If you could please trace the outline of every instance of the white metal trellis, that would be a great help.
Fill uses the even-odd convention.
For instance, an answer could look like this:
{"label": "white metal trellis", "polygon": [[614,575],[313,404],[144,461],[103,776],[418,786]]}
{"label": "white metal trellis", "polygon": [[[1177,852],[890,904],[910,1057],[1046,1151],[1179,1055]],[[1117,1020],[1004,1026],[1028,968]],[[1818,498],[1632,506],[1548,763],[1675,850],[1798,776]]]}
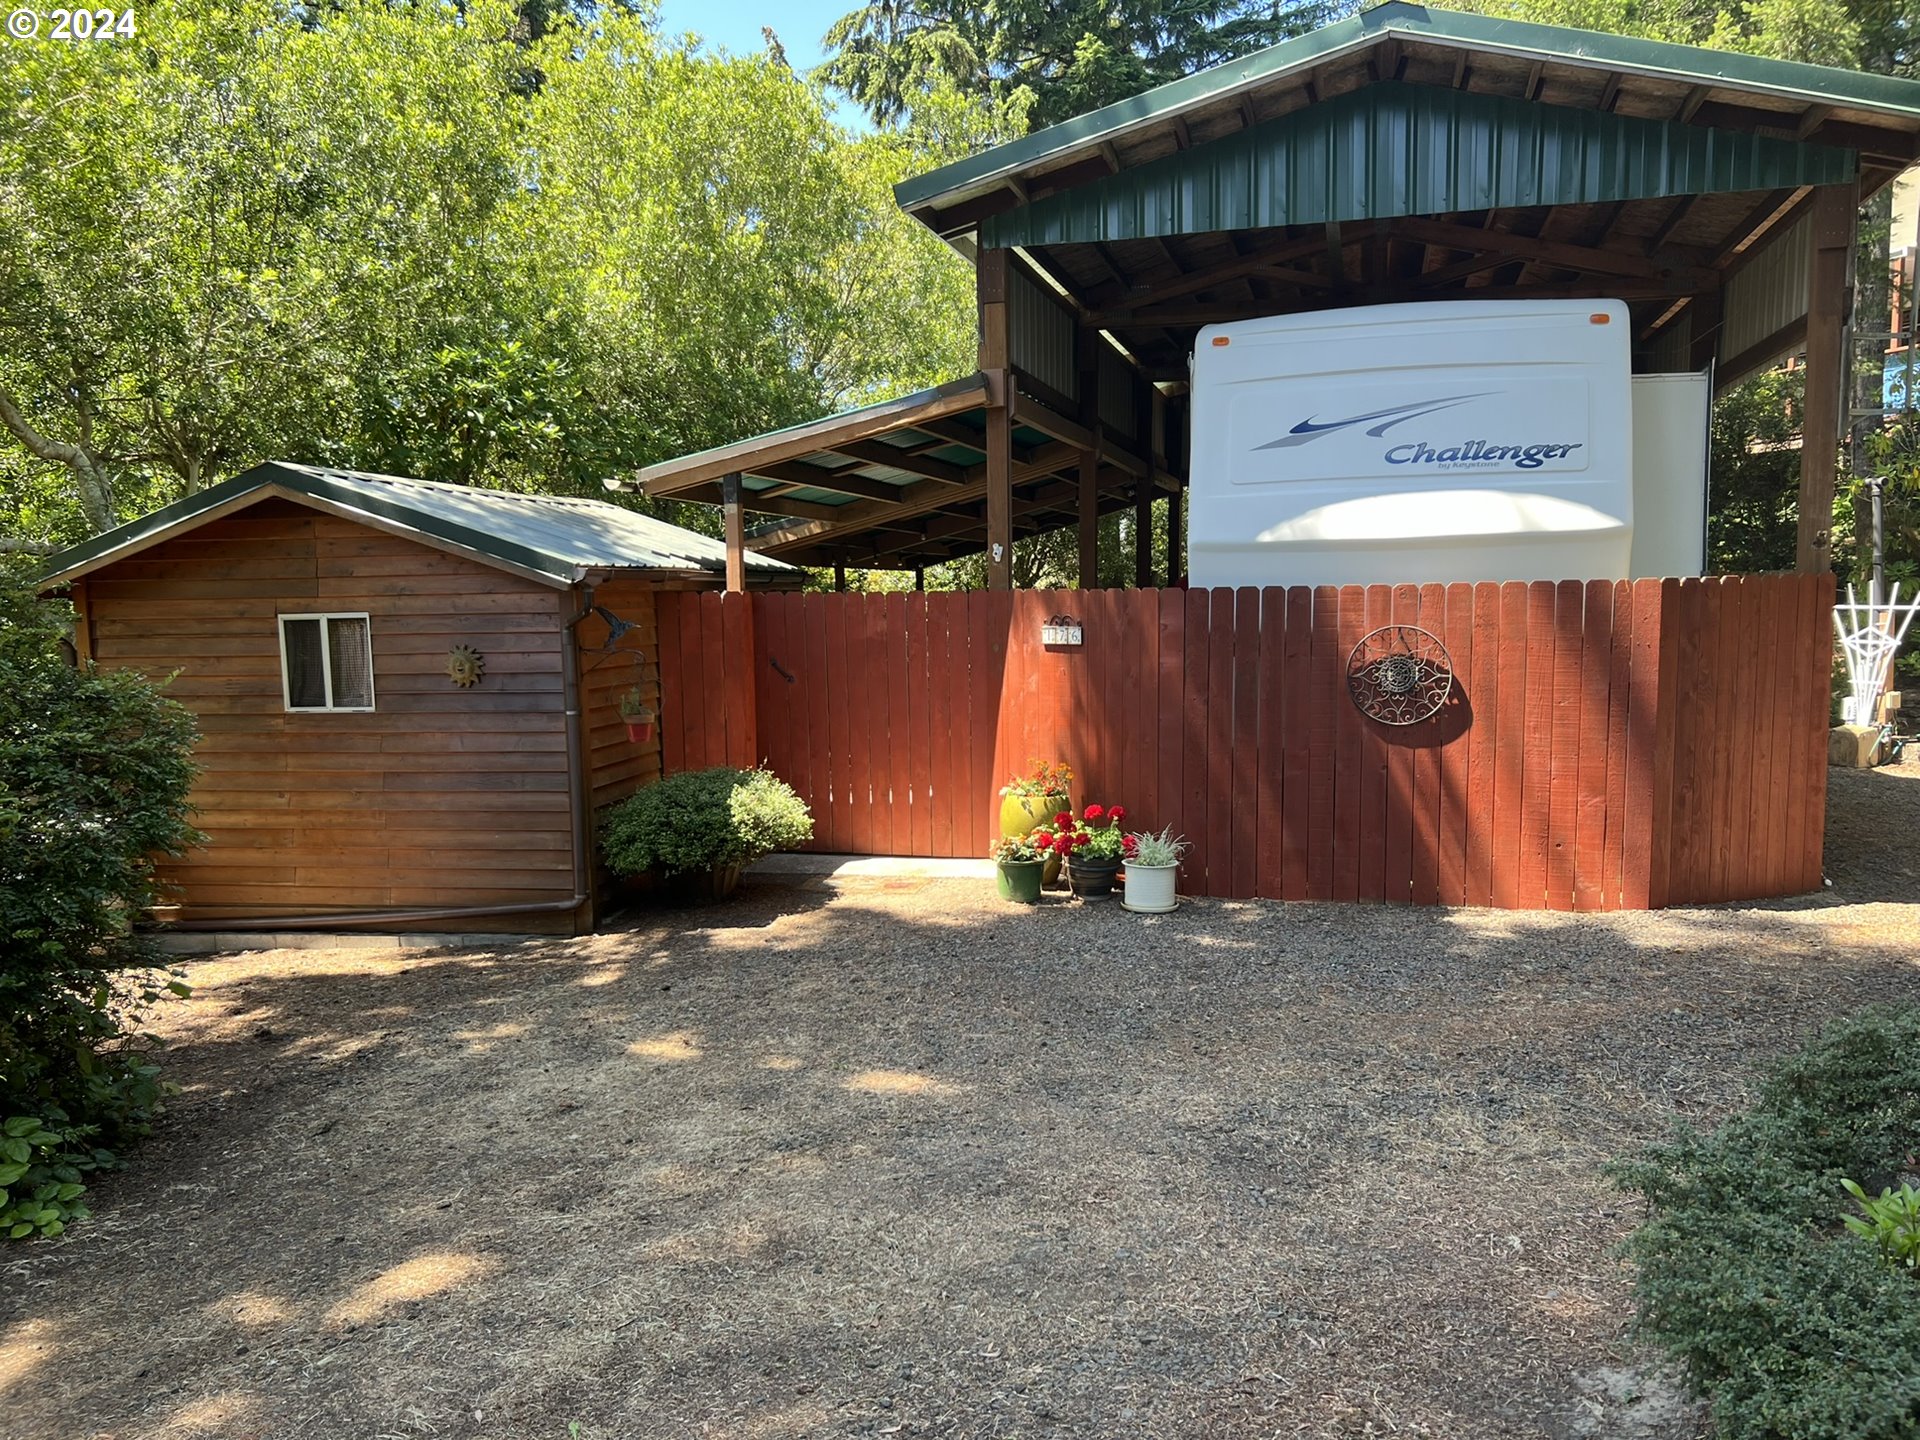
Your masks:
{"label": "white metal trellis", "polygon": [[1834,606],[1834,622],[1848,669],[1851,694],[1843,706],[1843,721],[1857,725],[1874,725],[1877,702],[1887,687],[1895,655],[1920,606],[1920,596],[1901,604],[1897,582],[1886,605],[1858,602],[1853,585],[1848,585],[1846,602]]}

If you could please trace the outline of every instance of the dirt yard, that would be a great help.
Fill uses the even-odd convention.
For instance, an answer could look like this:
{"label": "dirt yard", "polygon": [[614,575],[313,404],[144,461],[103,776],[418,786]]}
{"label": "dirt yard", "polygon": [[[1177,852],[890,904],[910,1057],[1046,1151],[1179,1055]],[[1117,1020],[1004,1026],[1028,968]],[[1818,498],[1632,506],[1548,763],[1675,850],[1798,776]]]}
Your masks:
{"label": "dirt yard", "polygon": [[1920,888],[1911,854],[1876,853],[1880,835],[1917,830],[1920,767],[1836,779],[1831,892],[1777,907],[1602,918],[1213,903],[1151,919],[1063,902],[1017,912],[963,880],[758,883],[728,907],[657,917],[597,940],[406,956],[360,951],[246,954],[193,965],[196,996],[164,1016],[181,1093],[162,1134],[94,1194],[97,1218],[66,1239],[0,1250],[0,1434],[28,1437],[419,1437],[1178,1436],[1683,1437],[1699,1429],[1625,1338],[1627,1278],[1612,1252],[1636,1214],[1600,1177],[1602,1161],[1682,1120],[1711,1120],[1737,1102],[1754,1066],[1859,1003],[1920,997]]}

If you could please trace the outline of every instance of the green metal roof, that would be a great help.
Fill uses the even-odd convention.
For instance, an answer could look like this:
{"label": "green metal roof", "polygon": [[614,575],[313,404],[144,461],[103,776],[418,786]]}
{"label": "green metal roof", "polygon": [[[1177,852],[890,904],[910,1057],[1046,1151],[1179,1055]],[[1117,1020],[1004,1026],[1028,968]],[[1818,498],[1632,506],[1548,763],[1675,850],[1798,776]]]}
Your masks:
{"label": "green metal roof", "polygon": [[[570,584],[591,572],[620,570],[725,571],[725,543],[604,501],[517,493],[280,462],[268,462],[50,557],[38,583],[44,588],[78,577],[234,509],[253,496],[305,497],[389,531],[413,534],[471,552],[475,557],[560,586]],[[794,574],[795,566],[748,551],[745,564],[750,572]]]}
{"label": "green metal roof", "polygon": [[1042,245],[1516,207],[1573,204],[1836,183],[1852,177],[1857,157],[1849,150],[1406,83],[1381,82],[990,217],[981,223],[981,242],[987,246]]}
{"label": "green metal roof", "polygon": [[1816,104],[1884,113],[1908,122],[1920,121],[1920,82],[1735,53],[1429,8],[1396,0],[1360,15],[1174,82],[905,181],[895,187],[901,206],[913,211],[1000,177],[1016,175],[1094,148],[1116,136],[1316,66],[1336,56],[1398,36],[1413,41],[1648,75],[1687,85],[1703,85],[1788,98],[1806,106]]}

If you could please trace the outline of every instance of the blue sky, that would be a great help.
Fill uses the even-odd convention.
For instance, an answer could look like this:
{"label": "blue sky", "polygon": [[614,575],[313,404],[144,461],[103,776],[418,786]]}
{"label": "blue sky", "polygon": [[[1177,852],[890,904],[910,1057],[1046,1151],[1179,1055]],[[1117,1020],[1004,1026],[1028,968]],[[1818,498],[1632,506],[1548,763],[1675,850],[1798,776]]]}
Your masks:
{"label": "blue sky", "polygon": [[[860,7],[860,0],[660,0],[662,31],[671,34],[693,31],[715,46],[741,54],[763,48],[762,26],[774,28],[796,70],[807,71],[821,61],[820,39],[840,17]],[[856,107],[842,101],[834,111],[840,123],[863,131],[870,127],[863,113]]]}
{"label": "blue sky", "polygon": [[711,42],[739,53],[762,48],[761,28],[768,25],[776,31],[796,68],[808,69],[822,58],[818,41],[839,17],[861,6],[858,0],[662,0],[660,8],[663,28],[670,33],[695,31]]}

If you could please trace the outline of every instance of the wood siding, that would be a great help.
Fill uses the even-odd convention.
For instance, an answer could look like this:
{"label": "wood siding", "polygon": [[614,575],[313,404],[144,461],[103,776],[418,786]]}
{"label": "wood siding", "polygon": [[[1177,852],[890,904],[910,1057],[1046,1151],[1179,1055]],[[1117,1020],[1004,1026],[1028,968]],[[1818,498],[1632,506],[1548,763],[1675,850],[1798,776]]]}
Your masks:
{"label": "wood siding", "polygon": [[[182,920],[209,920],[535,904],[568,900],[574,891],[562,638],[570,595],[469,560],[281,500],[268,500],[97,572],[80,586],[84,628],[99,664],[140,669],[158,679],[178,670],[169,693],[199,716],[201,776],[193,793],[208,846],[165,870],[183,898]],[[276,614],[337,611],[369,614],[377,709],[369,713],[288,713],[283,702]],[[562,913],[457,921],[452,929],[571,930],[575,917]],[[486,660],[484,680],[468,690],[454,686],[444,672],[450,646],[471,644]]]}
{"label": "wood siding", "polygon": [[622,634],[612,650],[603,649],[611,629],[597,614],[590,614],[576,626],[589,812],[589,835],[593,837],[596,921],[641,888],[630,878],[615,877],[601,862],[597,837],[607,809],[660,777],[663,726],[657,721],[654,737],[645,743],[630,741],[619,707],[621,697],[637,683],[647,703],[661,711],[661,666],[653,587],[645,581],[613,580],[595,587],[591,602],[633,627]]}
{"label": "wood siding", "polygon": [[[668,769],[720,761],[716,738],[735,732],[744,657],[753,663],[759,753],[812,804],[819,851],[983,857],[996,834],[997,787],[1036,756],[1070,762],[1076,802],[1124,803],[1136,828],[1171,826],[1191,841],[1181,889],[1192,894],[1595,910],[1716,902],[1817,889],[1824,809],[1829,577],[1753,576],[1678,581],[887,595],[762,595],[752,598],[752,651],[728,644],[711,597],[660,596],[667,688],[687,744],[667,743]],[[1363,719],[1346,695],[1346,659],[1363,633],[1388,623],[1417,625],[1439,636],[1453,656],[1455,690],[1438,718],[1395,728]],[[1063,610],[1084,621],[1084,647],[1043,649],[1040,624]]]}

